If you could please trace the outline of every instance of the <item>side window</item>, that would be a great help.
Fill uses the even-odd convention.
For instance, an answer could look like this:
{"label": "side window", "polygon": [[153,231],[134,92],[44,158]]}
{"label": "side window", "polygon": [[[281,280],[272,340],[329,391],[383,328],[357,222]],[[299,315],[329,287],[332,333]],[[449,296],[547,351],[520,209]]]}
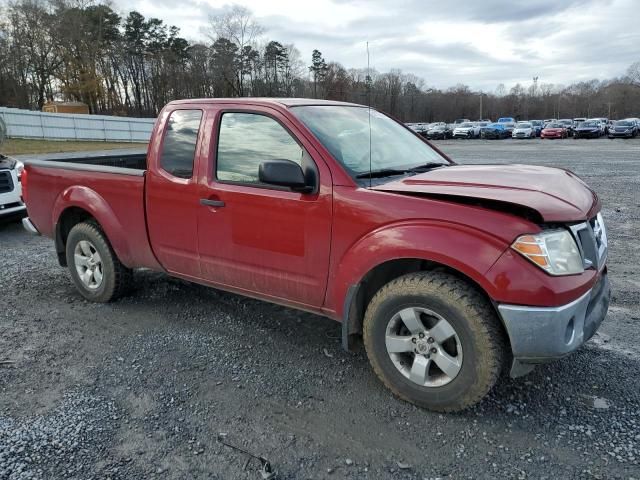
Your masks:
{"label": "side window", "polygon": [[219,180],[247,183],[259,183],[258,172],[260,163],[270,160],[290,160],[302,165],[303,150],[283,126],[273,119],[264,115],[249,113],[224,113],[221,120],[218,145],[216,173]]}
{"label": "side window", "polygon": [[195,152],[202,114],[202,110],[177,110],[171,113],[168,121],[160,158],[160,167],[174,176],[182,178],[191,178],[193,174],[193,167]]}

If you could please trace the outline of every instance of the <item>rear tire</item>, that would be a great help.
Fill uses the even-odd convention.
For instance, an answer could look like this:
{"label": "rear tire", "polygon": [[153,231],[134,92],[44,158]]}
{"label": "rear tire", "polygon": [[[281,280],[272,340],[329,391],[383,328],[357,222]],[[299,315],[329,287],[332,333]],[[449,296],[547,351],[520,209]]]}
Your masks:
{"label": "rear tire", "polygon": [[463,410],[479,402],[497,382],[507,357],[505,334],[489,301],[472,285],[448,273],[435,271],[408,274],[393,280],[380,289],[368,306],[363,325],[363,334],[366,351],[373,369],[381,381],[399,398],[433,411],[450,412]]}
{"label": "rear tire", "polygon": [[120,262],[101,228],[95,222],[84,222],[76,225],[72,228],[67,238],[66,251],[67,262],[73,281],[81,295],[88,300],[95,302],[104,303],[114,300],[122,296],[128,291],[132,281],[132,271]]}

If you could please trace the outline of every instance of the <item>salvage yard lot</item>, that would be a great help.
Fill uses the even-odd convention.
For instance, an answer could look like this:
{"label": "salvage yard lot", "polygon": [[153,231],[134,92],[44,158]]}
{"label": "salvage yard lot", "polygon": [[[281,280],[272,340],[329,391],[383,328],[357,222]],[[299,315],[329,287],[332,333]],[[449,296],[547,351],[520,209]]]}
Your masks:
{"label": "salvage yard lot", "polygon": [[526,163],[570,168],[600,194],[610,242],[609,267],[613,291],[612,307],[599,335],[576,354],[517,380],[505,379],[482,404],[462,414],[444,415],[428,412],[394,399],[371,372],[363,352],[352,356],[340,350],[340,325],[330,320],[194,285],[147,271],[136,273],[136,292],[116,303],[104,305],[86,303],[77,293],[66,270],[58,268],[51,240],[28,236],[16,222],[0,226],[0,478],[189,478],[260,479],[255,461],[244,469],[246,457],[217,442],[217,436],[225,432],[227,441],[269,458],[281,479],[330,478],[640,478],[640,254],[637,237],[640,226],[640,140],[602,140],[444,141],[435,143],[460,163]]}

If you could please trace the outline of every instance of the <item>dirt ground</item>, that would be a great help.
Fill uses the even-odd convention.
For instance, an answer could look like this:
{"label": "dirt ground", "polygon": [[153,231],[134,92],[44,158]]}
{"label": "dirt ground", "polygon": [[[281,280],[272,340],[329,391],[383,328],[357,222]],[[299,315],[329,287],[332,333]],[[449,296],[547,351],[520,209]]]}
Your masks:
{"label": "dirt ground", "polygon": [[74,289],[67,271],[58,266],[50,239],[29,236],[17,222],[3,222],[0,234],[0,479],[44,478],[110,479],[260,479],[259,463],[220,443],[219,438],[269,459],[281,479],[367,478],[378,479],[492,478],[640,479],[640,255],[638,237],[640,225],[640,141],[604,140],[445,141],[437,143],[459,163],[525,163],[558,166],[576,171],[602,198],[610,245],[609,269],[613,290],[612,307],[599,335],[572,356],[539,368],[524,378],[504,380],[479,406],[460,414],[444,415],[424,411],[394,398],[375,378],[363,353],[348,354],[340,349],[340,325],[327,319],[187,283],[147,271],[136,272],[137,291],[118,302],[104,305],[86,303]]}

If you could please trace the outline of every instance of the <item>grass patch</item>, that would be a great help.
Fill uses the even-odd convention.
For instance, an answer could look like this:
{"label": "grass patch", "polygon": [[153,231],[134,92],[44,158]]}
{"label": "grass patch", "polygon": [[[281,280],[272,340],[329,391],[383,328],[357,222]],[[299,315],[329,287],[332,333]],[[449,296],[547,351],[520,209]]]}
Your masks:
{"label": "grass patch", "polygon": [[54,153],[84,151],[117,149],[122,148],[146,148],[147,143],[129,143],[107,142],[81,141],[58,141],[25,139],[7,139],[4,144],[0,147],[0,153],[7,155]]}

